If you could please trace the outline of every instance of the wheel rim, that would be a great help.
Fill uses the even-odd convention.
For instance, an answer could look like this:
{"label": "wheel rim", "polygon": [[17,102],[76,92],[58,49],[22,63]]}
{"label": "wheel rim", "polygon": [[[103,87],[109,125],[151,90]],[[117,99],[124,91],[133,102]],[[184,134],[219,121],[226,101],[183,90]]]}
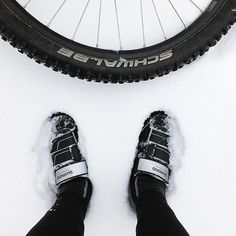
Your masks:
{"label": "wheel rim", "polygon": [[185,30],[202,15],[212,2],[212,0],[144,0],[132,0],[128,1],[122,0],[85,0],[81,1],[73,0],[53,0],[46,2],[46,0],[17,0],[26,11],[39,21],[54,31],[67,38],[84,45],[101,49],[120,50],[129,50],[146,48],[164,42]]}

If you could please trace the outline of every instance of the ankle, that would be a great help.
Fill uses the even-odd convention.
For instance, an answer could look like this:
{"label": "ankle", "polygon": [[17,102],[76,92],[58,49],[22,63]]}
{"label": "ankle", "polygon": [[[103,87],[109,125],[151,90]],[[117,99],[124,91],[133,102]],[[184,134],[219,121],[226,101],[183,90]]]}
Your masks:
{"label": "ankle", "polygon": [[153,193],[161,195],[165,197],[166,185],[164,182],[150,175],[146,174],[141,174],[136,177],[135,182],[136,193],[137,199],[138,199],[147,194],[149,194]]}
{"label": "ankle", "polygon": [[83,199],[84,199],[86,208],[90,200],[92,193],[92,185],[91,181],[87,178],[80,177],[71,180],[65,183],[60,185],[58,189],[58,197],[59,197],[64,194],[70,192],[70,193],[74,193],[78,195]]}

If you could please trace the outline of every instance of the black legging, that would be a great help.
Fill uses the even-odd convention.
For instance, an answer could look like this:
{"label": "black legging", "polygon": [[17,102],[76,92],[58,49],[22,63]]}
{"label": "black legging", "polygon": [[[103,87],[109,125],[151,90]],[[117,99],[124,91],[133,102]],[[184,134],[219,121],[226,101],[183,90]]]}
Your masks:
{"label": "black legging", "polygon": [[147,192],[140,196],[136,206],[137,212],[138,222],[136,232],[138,236],[185,236],[189,235],[185,229],[182,225],[178,220],[174,213],[169,206],[165,198],[161,193],[157,192]]}
{"label": "black legging", "polygon": [[[84,200],[76,193],[70,192],[66,192],[59,197],[54,205],[31,231],[26,236],[82,236],[84,235],[84,220],[86,212]],[[138,236],[185,236],[189,235],[187,232],[178,220],[172,210],[168,205],[164,196],[157,192],[147,192],[140,197],[137,203],[137,212],[138,222],[136,231]]]}

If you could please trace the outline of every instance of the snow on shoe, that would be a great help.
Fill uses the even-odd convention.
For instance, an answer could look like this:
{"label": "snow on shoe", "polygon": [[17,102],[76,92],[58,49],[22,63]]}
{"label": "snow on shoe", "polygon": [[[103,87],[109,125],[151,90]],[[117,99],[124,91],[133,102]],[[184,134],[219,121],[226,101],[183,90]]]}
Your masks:
{"label": "snow on shoe", "polygon": [[49,120],[52,124],[52,129],[53,135],[51,152],[52,156],[53,164],[57,186],[59,186],[63,183],[65,183],[75,178],[80,177],[88,177],[88,171],[86,162],[79,149],[78,144],[78,129],[75,122],[69,115],[62,113],[56,113],[51,116]]}
{"label": "snow on shoe", "polygon": [[169,139],[170,137],[168,123],[169,118],[167,114],[163,111],[159,111],[151,114],[149,118],[145,121],[139,137],[139,141],[132,171],[130,183],[131,193],[133,200],[137,200],[138,196],[141,192],[153,190],[158,191],[165,195],[165,190],[167,185],[169,181],[170,173],[170,162]]}

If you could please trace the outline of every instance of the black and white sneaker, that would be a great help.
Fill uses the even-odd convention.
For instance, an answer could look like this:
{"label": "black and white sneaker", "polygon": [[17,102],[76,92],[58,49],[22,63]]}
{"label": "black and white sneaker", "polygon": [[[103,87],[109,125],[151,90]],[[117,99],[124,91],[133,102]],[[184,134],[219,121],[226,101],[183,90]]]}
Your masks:
{"label": "black and white sneaker", "polygon": [[140,195],[145,192],[150,191],[157,191],[165,195],[165,191],[169,181],[170,173],[170,162],[169,139],[170,136],[169,131],[169,124],[168,122],[169,118],[167,114],[163,111],[158,111],[151,114],[150,116],[145,122],[139,137],[139,142],[137,148],[136,154],[130,180],[130,187],[132,200],[136,202]]}
{"label": "black and white sneaker", "polygon": [[48,119],[51,123],[52,127],[52,144],[51,153],[53,164],[55,176],[56,184],[58,187],[58,196],[65,192],[71,191],[80,194],[86,201],[87,204],[91,198],[92,190],[92,185],[88,177],[88,169],[87,164],[85,159],[81,153],[78,146],[79,138],[78,133],[78,129],[76,124],[72,117],[64,113],[55,113]]}

